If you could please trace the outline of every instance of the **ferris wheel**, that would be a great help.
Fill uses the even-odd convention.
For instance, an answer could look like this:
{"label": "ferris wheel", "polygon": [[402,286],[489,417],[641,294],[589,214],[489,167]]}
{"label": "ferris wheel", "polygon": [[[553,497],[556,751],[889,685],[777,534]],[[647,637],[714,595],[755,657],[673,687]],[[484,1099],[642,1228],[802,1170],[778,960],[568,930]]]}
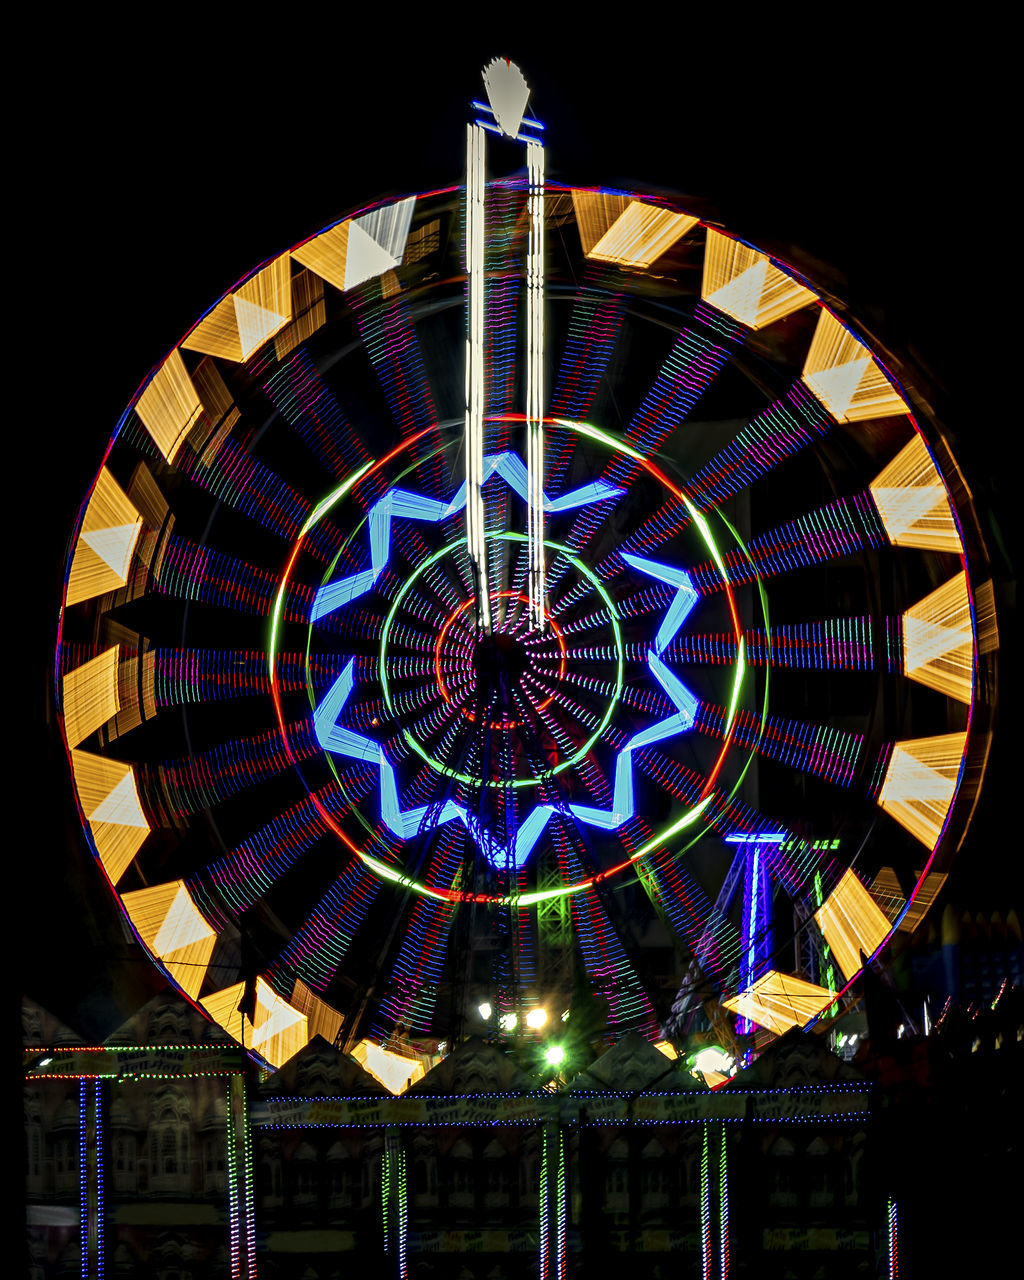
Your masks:
{"label": "ferris wheel", "polygon": [[964,836],[984,770],[997,643],[992,590],[968,492],[944,438],[868,334],[788,264],[680,205],[646,193],[565,186],[546,179],[542,123],[527,115],[528,90],[513,65],[496,62],[468,130],[465,186],[382,202],[353,213],[260,265],[211,308],[159,364],[124,413],[82,506],[67,573],[57,663],[58,698],[79,809],[98,863],[141,942],[174,983],[263,1060],[277,1067],[318,1032],[343,1045],[423,1046],[473,1028],[507,1036],[599,997],[605,1034],[681,1035],[701,1015],[755,1049],[830,1012],[895,929],[917,924]]}

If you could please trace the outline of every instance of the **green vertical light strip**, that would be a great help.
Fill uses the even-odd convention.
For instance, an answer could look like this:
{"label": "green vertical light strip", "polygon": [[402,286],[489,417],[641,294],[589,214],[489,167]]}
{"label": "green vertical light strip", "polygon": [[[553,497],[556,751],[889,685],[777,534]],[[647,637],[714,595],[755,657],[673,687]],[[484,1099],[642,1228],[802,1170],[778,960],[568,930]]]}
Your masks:
{"label": "green vertical light strip", "polygon": [[240,1280],[241,1274],[238,1199],[238,1168],[236,1138],[234,1118],[234,1077],[229,1077],[226,1086],[226,1134],[228,1161],[228,1207],[230,1274],[233,1280]]}
{"label": "green vertical light strip", "polygon": [[241,1105],[241,1113],[243,1129],[243,1213],[247,1280],[256,1280],[254,1188],[253,1169],[252,1136],[248,1113],[244,1076],[238,1076]]}
{"label": "green vertical light strip", "polygon": [[393,1129],[385,1133],[381,1172],[381,1209],[385,1255],[396,1254],[398,1280],[407,1280],[408,1207],[405,1154],[400,1131]]}
{"label": "green vertical light strip", "polygon": [[[831,951],[826,941],[822,938],[823,955],[825,963],[825,970],[826,984],[830,993],[834,995],[836,989],[834,971],[831,959]],[[814,891],[816,908],[820,909],[823,902],[823,893],[820,872],[815,872],[814,879]]]}
{"label": "green vertical light strip", "polygon": [[556,1131],[558,1147],[558,1164],[556,1218],[556,1280],[565,1280],[566,1272],[567,1212],[567,1197],[564,1135],[560,1127]]}
{"label": "green vertical light strip", "polygon": [[381,1214],[384,1248],[385,1255],[390,1251],[389,1216],[391,1171],[390,1152],[386,1136],[381,1167]]}
{"label": "green vertical light strip", "polygon": [[548,1126],[541,1129],[541,1166],[538,1192],[539,1210],[539,1237],[538,1280],[549,1280],[550,1254],[549,1250],[548,1161],[548,1149],[549,1139]]}
{"label": "green vertical light strip", "polygon": [[408,1202],[407,1191],[406,1160],[404,1146],[399,1144],[397,1166],[398,1190],[398,1214],[397,1247],[399,1280],[407,1280]]}

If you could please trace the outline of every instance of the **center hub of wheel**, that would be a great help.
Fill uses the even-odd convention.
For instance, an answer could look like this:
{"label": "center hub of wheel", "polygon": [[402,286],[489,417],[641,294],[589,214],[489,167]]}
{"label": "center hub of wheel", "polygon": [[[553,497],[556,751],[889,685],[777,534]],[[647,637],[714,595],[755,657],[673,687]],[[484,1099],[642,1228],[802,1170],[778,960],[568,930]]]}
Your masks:
{"label": "center hub of wheel", "polygon": [[526,646],[516,636],[500,632],[481,635],[476,641],[472,656],[472,664],[476,680],[476,697],[483,705],[513,711],[513,694],[520,688],[520,682],[529,662]]}

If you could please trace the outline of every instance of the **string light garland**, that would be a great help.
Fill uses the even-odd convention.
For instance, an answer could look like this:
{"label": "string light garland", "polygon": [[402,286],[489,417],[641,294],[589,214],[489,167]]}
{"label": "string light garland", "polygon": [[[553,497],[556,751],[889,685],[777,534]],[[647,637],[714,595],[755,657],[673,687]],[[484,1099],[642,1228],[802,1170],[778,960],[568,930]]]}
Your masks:
{"label": "string light garland", "polygon": [[79,1173],[79,1225],[80,1271],[83,1280],[89,1280],[91,1267],[89,1163],[88,1122],[87,1107],[88,1087],[86,1079],[80,1079],[78,1087],[79,1122],[79,1149],[78,1153]]}
{"label": "string light garland", "polygon": [[713,1260],[712,1255],[712,1238],[710,1196],[709,1144],[708,1125],[702,1124],[701,1138],[700,1186],[699,1191],[700,1215],[701,1267],[702,1280],[711,1280]]}
{"label": "string light garland", "polygon": [[897,1201],[890,1196],[887,1203],[887,1254],[888,1280],[898,1280],[900,1272],[899,1267],[899,1229],[898,1206]]}

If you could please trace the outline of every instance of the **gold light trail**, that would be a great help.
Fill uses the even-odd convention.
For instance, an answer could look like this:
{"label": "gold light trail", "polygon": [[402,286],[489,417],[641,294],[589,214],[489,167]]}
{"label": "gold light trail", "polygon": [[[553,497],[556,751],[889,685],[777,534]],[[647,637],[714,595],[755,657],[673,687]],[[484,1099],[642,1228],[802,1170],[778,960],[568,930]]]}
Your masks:
{"label": "gold light trail", "polygon": [[345,275],[350,219],[329,229],[292,251],[292,258],[341,291],[345,289]]}
{"label": "gold light trail", "polygon": [[150,951],[160,959],[179,986],[193,999],[199,994],[217,938],[216,933],[194,905],[184,881],[178,880],[121,895],[122,901],[134,927]]}
{"label": "gold light trail", "polygon": [[200,417],[203,407],[178,349],[174,349],[144,390],[135,407],[135,411],[166,460],[172,462],[190,431]]}
{"label": "gold light trail", "polygon": [[425,1075],[424,1063],[418,1058],[409,1058],[386,1049],[365,1038],[352,1048],[352,1057],[392,1093],[400,1094]]}
{"label": "gold light trail", "polygon": [[[947,879],[946,873],[929,872],[899,924],[900,932],[913,932],[924,917]],[[871,895],[892,922],[903,908],[905,901],[893,867],[882,867],[871,884]],[[920,879],[919,870],[914,877]]]}
{"label": "gold light trail", "polygon": [[833,891],[814,915],[814,919],[834,958],[847,979],[854,977],[861,969],[860,951],[869,957],[884,940],[891,928],[889,920],[853,871],[848,869]]}
{"label": "gold light trail", "polygon": [[816,300],[816,295],[772,264],[766,255],[708,227],[702,282],[702,297],[705,302],[753,329],[760,329]]}
{"label": "gold light trail", "polygon": [[835,999],[832,992],[802,979],[773,970],[768,970],[748,989],[722,1001],[723,1005],[735,1013],[781,1036],[794,1027],[803,1026],[828,1006]]}
{"label": "gold light trail", "polygon": [[930,850],[935,848],[955,793],[957,780],[966,745],[966,731],[932,737],[898,742],[894,746],[878,800],[879,806],[915,836]]}
{"label": "gold light trail", "polygon": [[69,606],[119,588],[126,584],[132,556],[142,527],[142,518],[105,466],[99,474],[95,488],[87,506],[70,570],[66,601]]}
{"label": "gold light trail", "polygon": [[326,323],[326,311],[322,279],[311,271],[303,269],[291,281],[294,320],[275,337],[275,356],[279,362]]}
{"label": "gold light trail", "polygon": [[345,291],[387,272],[402,264],[416,197],[411,196],[393,204],[338,224],[291,251],[292,258],[341,291]]}
{"label": "gold light trail", "polygon": [[961,554],[963,550],[959,533],[952,514],[946,487],[923,440],[916,435],[876,477],[870,486],[871,494],[891,542],[896,545]]}
{"label": "gold light trail", "polygon": [[254,1022],[238,1011],[244,995],[245,983],[240,982],[199,1001],[214,1020],[245,1047],[254,1050],[278,1069],[309,1042],[307,1017],[276,994],[263,978],[256,978],[256,1006]]}
{"label": "gold light trail", "polygon": [[903,649],[903,670],[907,677],[968,704],[972,699],[974,647],[970,605],[965,572],[960,573],[907,610],[902,617]]}
{"label": "gold light trail", "polygon": [[870,353],[826,308],[821,308],[801,379],[838,422],[849,422],[908,413],[907,406]]}
{"label": "gold light trail", "polygon": [[267,341],[285,327],[292,317],[291,272],[290,257],[286,254],[280,256],[218,303],[180,345],[185,348],[235,362],[246,361]]}
{"label": "gold light trail", "polygon": [[121,707],[118,680],[119,646],[114,646],[64,675],[63,680],[63,703],[64,723],[69,747],[76,747],[98,728],[112,718]]}
{"label": "gold light trail", "polygon": [[333,1044],[344,1019],[338,1011],[315,995],[305,983],[297,978],[290,997],[290,1004],[306,1017],[309,1038],[319,1035],[329,1042]]}
{"label": "gold light trail", "polygon": [[630,268],[647,269],[700,220],[696,217],[680,212],[664,209],[625,197],[573,190],[573,202],[585,257]]}
{"label": "gold light trail", "polygon": [[76,788],[102,864],[112,883],[116,885],[146,838],[150,828],[141,807],[132,765],[79,750],[72,750],[72,766]]}

